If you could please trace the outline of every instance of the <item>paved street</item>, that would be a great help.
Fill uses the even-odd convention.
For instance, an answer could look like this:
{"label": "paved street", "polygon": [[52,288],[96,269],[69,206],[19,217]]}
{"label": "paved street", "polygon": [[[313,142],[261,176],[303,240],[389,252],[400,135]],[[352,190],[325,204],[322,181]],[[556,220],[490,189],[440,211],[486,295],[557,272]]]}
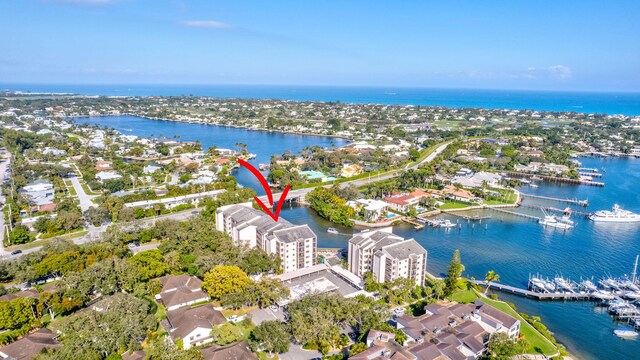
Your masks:
{"label": "paved street", "polygon": [[322,354],[316,350],[308,350],[302,349],[301,345],[293,345],[293,343],[290,347],[289,352],[279,355],[281,360],[308,360],[316,358],[322,358]]}
{"label": "paved street", "polygon": [[86,193],[81,185],[78,176],[74,176],[70,178],[70,180],[77,194],[78,200],[79,198],[80,207],[83,213],[91,207],[96,206],[91,200],[98,196],[94,195],[90,195]]}
{"label": "paved street", "polygon": [[[11,159],[9,151],[4,150],[0,156],[5,159],[7,159],[0,163],[0,183],[4,184],[5,175],[9,167]],[[9,253],[4,250],[4,238],[6,233],[5,228],[5,221],[4,216],[0,215],[0,231],[1,229],[0,238],[0,257]],[[3,206],[6,202],[5,197],[0,193],[0,202]]]}

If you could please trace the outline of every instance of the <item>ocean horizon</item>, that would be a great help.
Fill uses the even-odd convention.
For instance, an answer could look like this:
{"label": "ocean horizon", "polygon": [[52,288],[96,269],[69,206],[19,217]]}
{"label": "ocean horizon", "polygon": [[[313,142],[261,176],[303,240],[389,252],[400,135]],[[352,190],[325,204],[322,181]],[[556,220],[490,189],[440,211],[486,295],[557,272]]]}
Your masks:
{"label": "ocean horizon", "polygon": [[529,110],[560,112],[597,113],[613,115],[640,116],[640,92],[589,92],[567,91],[517,90],[397,87],[333,86],[271,85],[177,85],[85,84],[0,84],[0,91],[17,91],[37,93],[60,93],[109,96],[201,96],[221,98],[262,99],[273,99],[299,101],[319,101],[324,102],[337,101],[348,103],[395,105],[440,106],[451,108],[467,108]]}

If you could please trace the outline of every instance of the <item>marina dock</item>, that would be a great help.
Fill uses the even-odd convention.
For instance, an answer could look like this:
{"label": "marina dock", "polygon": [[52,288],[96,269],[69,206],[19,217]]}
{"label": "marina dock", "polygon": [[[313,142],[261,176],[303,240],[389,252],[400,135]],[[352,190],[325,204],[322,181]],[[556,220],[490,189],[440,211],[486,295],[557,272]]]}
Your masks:
{"label": "marina dock", "polygon": [[533,178],[535,177],[542,180],[550,182],[558,182],[574,184],[578,185],[582,184],[583,185],[597,186],[602,187],[605,185],[604,182],[599,182],[588,180],[574,179],[552,176],[531,174],[518,172],[508,171],[503,172],[511,177],[522,178]]}
{"label": "marina dock", "polygon": [[516,287],[493,282],[488,285],[486,281],[480,280],[471,280],[475,285],[485,286],[489,285],[489,288],[522,296],[533,298],[540,300],[589,300],[593,298],[589,293],[583,292],[558,292],[548,293],[538,292]]}
{"label": "marina dock", "polygon": [[519,193],[524,197],[525,197],[548,200],[562,202],[573,204],[585,207],[589,206],[588,205],[588,201],[587,199],[583,200],[573,199],[561,198],[557,198],[545,196],[536,195],[523,193]]}

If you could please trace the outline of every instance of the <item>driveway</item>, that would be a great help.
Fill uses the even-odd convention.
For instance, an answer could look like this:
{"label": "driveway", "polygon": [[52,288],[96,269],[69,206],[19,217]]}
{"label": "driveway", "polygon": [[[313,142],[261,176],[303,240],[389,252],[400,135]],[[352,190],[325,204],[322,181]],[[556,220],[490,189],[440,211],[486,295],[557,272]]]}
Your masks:
{"label": "driveway", "polygon": [[249,311],[252,320],[256,325],[260,325],[262,322],[267,321],[277,320],[282,321],[284,320],[284,313],[280,310],[274,312],[268,308],[263,309],[256,309]]}
{"label": "driveway", "polygon": [[83,212],[92,207],[96,206],[91,200],[98,196],[94,195],[90,195],[86,194],[86,193],[81,185],[79,180],[77,176],[72,176],[70,180],[77,194],[82,212]]}
{"label": "driveway", "polygon": [[290,348],[288,352],[283,354],[279,354],[280,360],[308,360],[316,358],[322,358],[322,354],[316,350],[308,350],[302,349],[301,345],[297,345],[291,344]]}

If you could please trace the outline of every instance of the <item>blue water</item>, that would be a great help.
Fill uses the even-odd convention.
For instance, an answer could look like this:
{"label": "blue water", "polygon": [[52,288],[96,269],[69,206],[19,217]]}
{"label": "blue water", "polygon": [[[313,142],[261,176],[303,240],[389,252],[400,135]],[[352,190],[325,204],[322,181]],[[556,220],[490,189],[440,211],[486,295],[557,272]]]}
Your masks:
{"label": "blue water", "polygon": [[[444,273],[454,249],[460,249],[467,277],[482,278],[488,270],[495,270],[501,277],[501,282],[524,287],[530,273],[538,273],[550,277],[561,275],[577,280],[581,277],[630,274],[636,253],[640,254],[640,224],[597,224],[575,215],[576,228],[566,231],[547,229],[534,222],[487,210],[481,215],[491,215],[491,219],[475,224],[463,222],[460,229],[441,229],[427,228],[417,231],[408,226],[396,226],[394,232],[407,238],[416,238],[428,251],[428,271],[437,274]],[[501,294],[502,298],[515,303],[521,311],[540,316],[560,341],[574,354],[586,359],[625,359],[640,358],[640,341],[620,340],[611,333],[618,326],[592,302],[542,302]],[[183,140],[200,140],[205,147],[213,145],[231,148],[238,142],[247,143],[249,152],[258,154],[257,162],[267,162],[271,154],[281,153],[288,149],[297,151],[308,145],[330,146],[332,140],[338,145],[343,140],[282,134],[203,125],[148,120],[132,117],[102,117],[78,120],[111,126],[125,133],[141,136],[160,135],[169,136],[180,135]],[[575,210],[592,212],[601,209],[610,209],[616,201],[629,210],[640,213],[640,194],[637,189],[640,177],[640,159],[580,159],[585,167],[606,167],[605,187],[594,187],[540,183],[539,188],[522,187],[522,192],[563,198],[589,199],[588,209],[574,207]],[[337,226],[319,218],[309,208],[284,206],[281,216],[294,223],[307,223],[317,233],[320,247],[345,247],[353,229]],[[249,173],[241,170],[238,174],[239,183],[260,189]],[[524,204],[539,204],[561,208],[569,205],[563,203],[526,199]],[[522,208],[516,210],[538,216],[542,215],[540,211]],[[341,233],[336,235],[326,233],[329,227],[335,227]]]}
{"label": "blue water", "polygon": [[132,96],[177,96],[184,95],[247,98],[267,98],[303,101],[339,101],[349,103],[369,103],[441,106],[461,108],[510,109],[528,109],[554,111],[572,111],[586,113],[599,113],[633,115],[640,115],[640,93],[558,92],[546,91],[498,90],[414,88],[398,87],[349,87],[303,86],[215,85],[86,85],[64,84],[55,85],[19,84],[0,84],[0,90],[83,94],[91,95]]}
{"label": "blue water", "polygon": [[[103,117],[94,117],[78,118],[77,122],[109,127],[119,130],[123,134],[144,137],[170,137],[179,136],[181,141],[199,141],[205,150],[214,145],[219,148],[236,149],[236,143],[243,143],[248,145],[248,151],[258,156],[248,162],[257,168],[259,163],[269,163],[272,155],[281,154],[288,150],[296,153],[308,145],[315,145],[325,148],[333,146],[338,147],[346,144],[346,139],[313,136],[285,134],[277,132],[259,131],[242,129],[230,127],[190,124],[167,121],[156,121],[133,116],[107,116]],[[265,194],[258,180],[245,168],[241,168],[233,172],[239,183],[254,188],[261,195]]]}

